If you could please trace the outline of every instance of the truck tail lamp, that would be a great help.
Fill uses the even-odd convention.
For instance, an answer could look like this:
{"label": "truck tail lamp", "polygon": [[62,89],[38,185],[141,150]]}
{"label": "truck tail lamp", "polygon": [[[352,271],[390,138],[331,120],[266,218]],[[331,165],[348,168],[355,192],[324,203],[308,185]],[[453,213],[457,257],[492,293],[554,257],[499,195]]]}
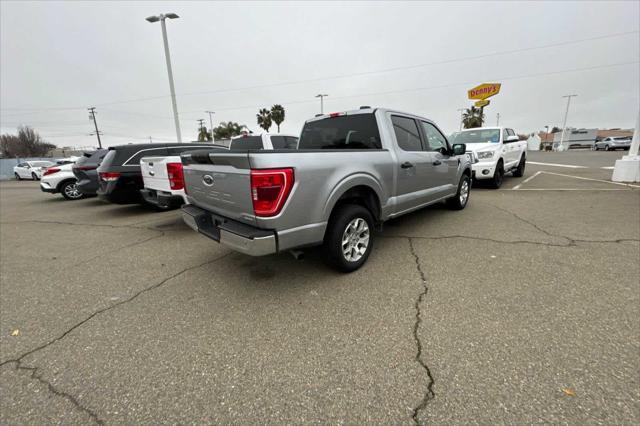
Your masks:
{"label": "truck tail lamp", "polygon": [[99,176],[102,181],[109,182],[117,181],[118,179],[121,175],[121,173],[117,172],[101,172],[100,171]]}
{"label": "truck tail lamp", "polygon": [[251,170],[251,193],[254,211],[255,215],[261,217],[271,217],[279,214],[290,193],[294,183],[294,172],[293,168],[284,168],[282,169],[259,169]]}
{"label": "truck tail lamp", "polygon": [[167,166],[167,172],[171,190],[179,190],[184,189],[184,176],[182,163],[167,163],[166,168]]}
{"label": "truck tail lamp", "polygon": [[43,176],[47,176],[58,172],[61,170],[59,168],[51,167],[46,169],[45,169],[43,173]]}

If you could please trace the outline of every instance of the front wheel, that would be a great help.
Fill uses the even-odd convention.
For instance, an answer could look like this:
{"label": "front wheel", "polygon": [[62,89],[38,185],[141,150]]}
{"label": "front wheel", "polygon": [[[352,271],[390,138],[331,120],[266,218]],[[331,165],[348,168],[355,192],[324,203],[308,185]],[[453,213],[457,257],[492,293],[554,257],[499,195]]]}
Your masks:
{"label": "front wheel", "polygon": [[448,199],[447,202],[448,207],[454,210],[461,210],[465,208],[468,202],[469,197],[471,188],[471,181],[468,175],[463,174],[461,178],[459,183],[458,188],[456,195]]}
{"label": "front wheel", "polygon": [[22,178],[18,173],[14,173],[16,180],[20,181],[21,179],[22,181]]}
{"label": "front wheel", "polygon": [[37,177],[36,173],[32,173],[32,179],[36,181],[39,180],[38,175]]}
{"label": "front wheel", "polygon": [[60,191],[64,198],[68,200],[77,200],[83,198],[83,194],[79,191],[77,187],[77,183],[73,181],[69,181],[64,183],[60,189]]}
{"label": "front wheel", "polygon": [[605,145],[605,151],[609,151],[610,149],[611,148],[607,145]]}
{"label": "front wheel", "polygon": [[333,213],[328,225],[323,245],[323,249],[325,260],[330,266],[342,272],[352,272],[360,268],[366,261],[373,247],[373,219],[371,213],[365,208],[359,205],[350,204],[341,206]]}
{"label": "front wheel", "polygon": [[504,169],[503,164],[501,159],[499,163],[498,163],[493,176],[489,183],[491,187],[491,188],[498,189],[500,188],[503,182],[504,173]]}
{"label": "front wheel", "polygon": [[514,178],[515,177],[522,177],[524,174],[525,169],[526,165],[526,159],[524,155],[521,158],[519,163],[516,169],[513,173]]}

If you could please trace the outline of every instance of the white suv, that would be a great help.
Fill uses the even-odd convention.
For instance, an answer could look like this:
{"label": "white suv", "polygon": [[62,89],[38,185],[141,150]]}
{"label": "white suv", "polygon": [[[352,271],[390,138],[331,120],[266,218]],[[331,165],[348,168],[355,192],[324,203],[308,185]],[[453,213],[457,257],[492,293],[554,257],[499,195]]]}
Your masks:
{"label": "white suv", "polygon": [[66,200],[75,200],[83,198],[85,197],[78,189],[76,185],[77,180],[72,170],[73,163],[69,163],[62,165],[57,165],[46,169],[42,176],[40,186],[42,191],[54,194],[59,192]]}

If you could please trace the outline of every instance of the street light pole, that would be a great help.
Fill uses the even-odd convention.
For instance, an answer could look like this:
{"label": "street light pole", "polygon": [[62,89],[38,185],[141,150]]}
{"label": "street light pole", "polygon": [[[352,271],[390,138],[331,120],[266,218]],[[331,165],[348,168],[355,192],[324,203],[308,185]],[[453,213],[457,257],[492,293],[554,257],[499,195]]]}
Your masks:
{"label": "street light pole", "polygon": [[95,107],[90,107],[92,108],[88,108],[88,110],[90,114],[90,118],[93,120],[99,147],[101,150],[102,148],[100,136],[100,133],[98,129],[97,123],[95,115]]}
{"label": "street light pole", "polygon": [[497,116],[497,121],[496,126],[499,126],[500,114],[498,111]]}
{"label": "street light pole", "polygon": [[210,126],[211,132],[212,142],[215,142],[214,135],[212,120],[212,115],[216,113],[213,111],[204,111],[209,114],[210,122]]}
{"label": "street light pole", "polygon": [[460,112],[460,118],[459,131],[463,130],[462,129],[463,123],[463,113],[465,110],[465,108],[461,108],[456,110]]}
{"label": "street light pole", "polygon": [[569,109],[570,103],[572,97],[576,97],[579,95],[575,94],[571,94],[573,95],[566,95],[561,97],[566,98],[567,98],[567,104],[564,118],[563,127],[560,143],[558,147],[558,151],[562,147],[564,140],[566,130],[566,126]]}
{"label": "street light pole", "polygon": [[167,13],[149,17],[145,19],[152,23],[160,20],[161,24],[167,69],[168,73],[169,82],[173,109],[177,140],[180,143],[182,143],[181,133],[175,93],[174,83],[172,69],[167,34],[165,22],[166,18],[173,19],[180,18],[176,13]]}
{"label": "street light pole", "polygon": [[314,97],[319,98],[320,98],[321,106],[321,114],[323,114],[323,99],[329,95],[327,94],[319,94]]}

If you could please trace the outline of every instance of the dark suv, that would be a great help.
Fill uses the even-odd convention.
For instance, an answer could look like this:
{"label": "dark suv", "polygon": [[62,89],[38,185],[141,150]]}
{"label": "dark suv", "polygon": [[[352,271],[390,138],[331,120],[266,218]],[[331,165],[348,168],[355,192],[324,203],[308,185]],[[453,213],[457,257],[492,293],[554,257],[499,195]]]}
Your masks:
{"label": "dark suv", "polygon": [[85,152],[82,157],[78,159],[72,167],[72,170],[77,179],[76,188],[85,196],[95,196],[98,188],[98,178],[97,169],[107,152],[107,149],[99,149],[95,151]]}
{"label": "dark suv", "polygon": [[185,151],[210,147],[212,144],[197,143],[132,144],[110,147],[97,170],[99,186],[97,192],[100,197],[116,204],[123,204],[143,202],[140,191],[144,187],[140,164],[140,159],[144,157],[179,155]]}

